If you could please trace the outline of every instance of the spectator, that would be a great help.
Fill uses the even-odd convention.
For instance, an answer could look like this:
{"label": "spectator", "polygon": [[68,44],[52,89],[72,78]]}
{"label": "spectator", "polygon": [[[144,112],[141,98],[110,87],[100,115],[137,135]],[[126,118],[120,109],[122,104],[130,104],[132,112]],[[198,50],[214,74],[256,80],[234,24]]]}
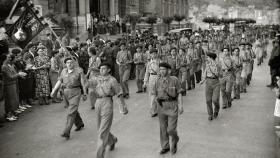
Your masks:
{"label": "spectator", "polygon": [[39,48],[37,52],[38,54],[38,55],[34,60],[34,64],[36,69],[35,74],[36,81],[35,92],[36,96],[39,100],[39,104],[42,105],[44,105],[49,104],[48,97],[50,93],[49,77],[49,73],[48,70],[50,67],[50,63],[49,59],[46,55],[45,50],[44,48]]}
{"label": "spectator", "polygon": [[22,112],[23,111],[19,109],[19,97],[17,83],[17,79],[20,77],[25,77],[26,75],[27,74],[23,72],[19,72],[17,73],[13,63],[15,58],[16,57],[12,54],[5,54],[4,56],[6,57],[3,64],[1,69],[3,74],[4,90],[5,110],[6,117],[7,121],[15,121],[19,118],[15,116],[15,115]]}
{"label": "spectator", "polygon": [[[53,89],[57,81],[59,75],[62,70],[61,56],[61,55],[58,50],[54,50],[56,51],[52,51],[52,57],[50,61],[51,61],[51,65],[49,74],[50,76],[51,86]],[[52,102],[56,103],[60,103],[62,101],[57,98],[57,92],[59,91],[56,91],[52,99]]]}

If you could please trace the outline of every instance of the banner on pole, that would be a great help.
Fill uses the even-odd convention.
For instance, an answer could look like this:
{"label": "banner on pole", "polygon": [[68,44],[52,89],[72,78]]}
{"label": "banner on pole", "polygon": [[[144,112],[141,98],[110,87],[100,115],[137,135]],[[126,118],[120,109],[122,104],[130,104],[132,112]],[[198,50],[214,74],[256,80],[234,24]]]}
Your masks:
{"label": "banner on pole", "polygon": [[21,15],[15,23],[7,29],[7,34],[14,43],[23,49],[28,43],[44,29],[47,25],[42,23],[42,21],[41,21],[33,10],[31,6],[27,6]]}

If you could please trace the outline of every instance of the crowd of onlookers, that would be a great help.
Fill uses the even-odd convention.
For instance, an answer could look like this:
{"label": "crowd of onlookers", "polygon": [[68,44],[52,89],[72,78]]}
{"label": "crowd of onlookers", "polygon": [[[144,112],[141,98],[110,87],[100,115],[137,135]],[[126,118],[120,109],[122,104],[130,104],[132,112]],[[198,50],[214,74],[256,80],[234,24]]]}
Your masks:
{"label": "crowd of onlookers", "polygon": [[[166,34],[161,39],[148,31],[138,34],[136,37],[124,35],[115,41],[104,40],[97,36],[91,39],[90,38],[85,41],[81,41],[78,37],[72,40],[67,32],[63,37],[61,37],[61,44],[58,39],[54,39],[52,35],[48,32],[46,41],[34,42],[29,43],[23,50],[19,48],[8,48],[8,46],[0,42],[1,48],[1,63],[2,67],[1,72],[3,84],[3,96],[5,100],[5,108],[6,118],[9,122],[17,120],[20,113],[36,104],[43,105],[47,105],[51,103],[60,103],[63,99],[63,95],[60,91],[53,99],[49,97],[52,88],[55,84],[60,73],[64,67],[63,61],[65,57],[72,56],[77,59],[77,63],[83,70],[86,75],[88,72],[90,58],[98,56],[102,62],[108,62],[112,64],[112,75],[119,80],[118,65],[116,62],[117,55],[120,50],[120,44],[125,43],[125,49],[129,51],[133,57],[137,50],[137,48],[141,48],[141,52],[144,52],[148,61],[150,57],[149,55],[152,50],[157,49],[159,59],[166,62],[167,56],[173,55],[171,52],[175,50],[175,53],[186,53],[191,52],[198,48],[202,48],[204,53],[210,52],[214,52],[218,55],[224,46],[228,46],[230,53],[241,44],[239,43],[253,42],[256,49],[260,44],[263,50],[257,53],[257,61],[260,65],[266,56],[268,50],[271,55],[269,62],[272,78],[270,86],[275,86],[275,77],[280,74],[279,63],[279,36],[276,37],[266,33],[255,35],[249,32],[245,34],[229,34],[223,31],[203,30],[198,30],[180,34]],[[111,28],[116,28],[109,25],[114,22],[108,22],[105,17],[103,20],[98,20],[96,24],[101,23],[105,23],[107,27],[100,26],[97,32],[114,32]],[[194,89],[195,85],[194,78],[199,82],[202,73],[192,72],[194,77],[189,81],[187,90]],[[131,63],[130,79],[135,79],[135,63]]]}

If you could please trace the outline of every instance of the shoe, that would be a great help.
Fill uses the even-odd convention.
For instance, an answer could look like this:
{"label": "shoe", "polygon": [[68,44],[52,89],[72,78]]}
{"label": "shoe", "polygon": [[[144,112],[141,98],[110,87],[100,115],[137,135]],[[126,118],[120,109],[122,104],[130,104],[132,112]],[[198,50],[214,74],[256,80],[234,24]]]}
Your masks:
{"label": "shoe", "polygon": [[84,124],[82,124],[82,125],[77,127],[75,130],[75,131],[79,131],[83,129],[84,128]]}
{"label": "shoe", "polygon": [[22,111],[18,109],[18,110],[13,111],[17,114],[23,113],[22,112]]}
{"label": "shoe", "polygon": [[115,149],[115,144],[116,144],[118,140],[116,136],[114,139],[114,143],[111,145],[110,146],[109,150],[112,151]]}
{"label": "shoe", "polygon": [[61,103],[61,101],[57,99],[52,99],[52,103]]}
{"label": "shoe", "polygon": [[269,88],[274,86],[271,85],[273,84],[270,84],[266,86],[269,87]]}
{"label": "shoe", "polygon": [[192,88],[188,88],[187,90],[192,90]]}
{"label": "shoe", "polygon": [[154,114],[152,114],[151,117],[155,117],[159,114],[156,113]]}
{"label": "shoe", "polygon": [[247,93],[247,91],[248,90],[244,89],[244,93]]}
{"label": "shoe", "polygon": [[228,104],[228,108],[230,108],[232,106],[232,102],[229,102]]}
{"label": "shoe", "polygon": [[19,106],[19,109],[26,110],[27,108],[23,106]]}
{"label": "shoe", "polygon": [[174,154],[177,152],[177,144],[179,141],[179,137],[177,136],[176,140],[171,149],[171,153]]}
{"label": "shoe", "polygon": [[61,134],[61,137],[63,137],[67,140],[69,140],[70,136],[71,135],[67,134],[63,133],[65,134]]}
{"label": "shoe", "polygon": [[168,149],[163,149],[158,153],[162,155],[163,154],[165,154],[170,151],[170,148],[166,148]]}
{"label": "shoe", "polygon": [[216,119],[218,116],[218,112],[214,112],[213,118]]}
{"label": "shoe", "polygon": [[93,106],[92,105],[91,110],[94,110],[95,108],[95,106]]}
{"label": "shoe", "polygon": [[209,116],[208,119],[210,121],[214,120],[213,119],[213,116]]}
{"label": "shoe", "polygon": [[183,95],[181,96],[186,96],[186,91],[185,90],[181,93]]}
{"label": "shoe", "polygon": [[27,104],[25,105],[24,106],[24,107],[29,108],[33,107],[32,106]]}
{"label": "shoe", "polygon": [[224,109],[225,109],[228,107],[226,106],[221,107]]}
{"label": "shoe", "polygon": [[11,116],[10,117],[6,117],[6,120],[9,122],[17,121],[17,119]]}

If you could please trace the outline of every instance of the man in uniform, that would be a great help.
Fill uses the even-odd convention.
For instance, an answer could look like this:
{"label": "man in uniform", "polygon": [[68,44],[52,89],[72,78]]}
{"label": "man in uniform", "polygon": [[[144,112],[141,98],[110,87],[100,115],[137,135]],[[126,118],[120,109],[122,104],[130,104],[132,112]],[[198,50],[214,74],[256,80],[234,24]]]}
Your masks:
{"label": "man in uniform", "polygon": [[151,117],[153,117],[157,116],[157,104],[155,99],[155,95],[151,93],[151,89],[154,85],[158,77],[159,71],[159,66],[160,60],[156,49],[154,49],[150,51],[150,55],[151,59],[147,64],[146,69],[144,80],[144,84],[143,86],[145,89],[148,85],[149,94],[150,98],[150,109]]}
{"label": "man in uniform", "polygon": [[242,68],[241,77],[242,78],[241,85],[241,94],[242,92],[246,93],[247,91],[246,89],[247,85],[247,78],[251,68],[251,60],[252,60],[250,56],[249,51],[246,51],[245,48],[245,43],[240,43],[240,56],[242,64]]}
{"label": "man in uniform", "polygon": [[115,78],[109,74],[111,70],[110,65],[109,63],[102,63],[100,66],[100,76],[93,78],[89,79],[89,87],[90,87],[95,90],[95,94],[97,95],[96,106],[97,120],[98,136],[97,149],[97,153],[96,158],[104,158],[106,146],[110,146],[110,150],[114,150],[117,139],[110,131],[113,119],[113,96],[117,96],[117,99],[119,99],[119,102],[120,112],[127,115],[128,111],[123,98],[123,94],[120,86]]}
{"label": "man in uniform", "polygon": [[[59,88],[61,86],[64,90],[64,97],[68,115],[67,116],[67,121],[66,126],[62,135],[61,136],[66,138],[67,139],[71,138],[70,137],[70,132],[73,125],[74,123],[76,127],[77,127],[75,131],[77,131],[81,130],[84,126],[84,124],[82,120],[78,111],[79,103],[82,95],[81,91],[86,92],[85,85],[85,77],[83,72],[80,68],[76,67],[75,66],[74,62],[73,57],[69,57],[64,60],[65,65],[66,63],[66,68],[62,70],[57,82],[51,93],[51,97],[53,97],[55,93]],[[87,97],[85,93],[83,95],[83,100],[86,100]]]}
{"label": "man in uniform", "polygon": [[146,67],[145,62],[146,64],[146,60],[144,52],[142,51],[142,47],[143,46],[140,45],[136,46],[136,54],[135,52],[133,60],[136,66],[136,81],[137,87],[138,89],[136,93],[142,93],[143,91],[143,83]]}
{"label": "man in uniform", "polygon": [[[219,112],[220,106],[219,100],[220,96],[220,89],[219,74],[220,68],[218,64],[215,59],[216,59],[217,55],[214,53],[210,53],[210,51],[207,55],[206,62],[206,68],[203,74],[203,80],[199,83],[202,84],[205,80],[206,82],[205,86],[206,102],[207,106],[208,118],[209,121],[213,120],[213,118],[217,118]],[[213,105],[212,105],[213,103],[215,107],[214,110],[214,114],[213,111]]]}
{"label": "man in uniform", "polygon": [[182,99],[181,90],[181,86],[179,81],[177,77],[173,76],[170,76],[170,72],[171,66],[167,63],[160,63],[159,65],[160,71],[160,75],[156,82],[152,88],[151,93],[155,96],[159,106],[158,105],[158,110],[160,129],[160,134],[161,148],[160,154],[164,154],[170,151],[169,138],[170,136],[171,138],[171,151],[174,155],[177,151],[177,144],[179,140],[179,138],[177,132],[177,127],[178,115],[183,113]]}
{"label": "man in uniform", "polygon": [[223,51],[223,55],[220,60],[221,69],[221,73],[222,75],[220,80],[221,92],[223,105],[223,109],[230,107],[231,107],[232,103],[231,98],[232,86],[233,72],[234,74],[233,67],[233,60],[232,60],[229,52],[229,48],[225,47],[222,51]]}
{"label": "man in uniform", "polygon": [[130,51],[126,50],[125,47],[125,43],[121,43],[120,48],[121,49],[118,53],[116,59],[116,61],[119,66],[119,71],[120,81],[123,93],[125,98],[129,98],[129,91],[128,82],[130,74],[131,66],[131,62],[133,62],[133,59],[131,55]]}

